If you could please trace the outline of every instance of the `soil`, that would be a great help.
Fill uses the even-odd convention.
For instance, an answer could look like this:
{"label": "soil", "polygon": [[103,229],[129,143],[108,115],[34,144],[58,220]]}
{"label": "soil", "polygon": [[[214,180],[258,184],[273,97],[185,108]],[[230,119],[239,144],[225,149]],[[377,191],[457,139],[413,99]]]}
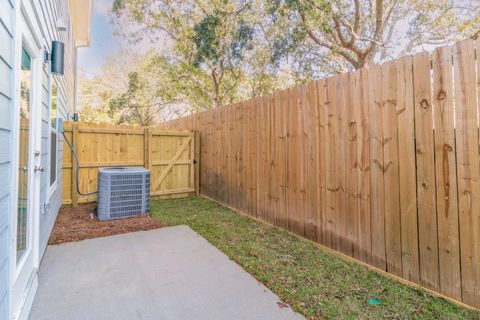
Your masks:
{"label": "soil", "polygon": [[97,203],[90,203],[88,204],[82,204],[75,207],[66,206],[61,209],[59,213],[52,233],[48,243],[52,245],[89,239],[131,232],[155,229],[163,227],[162,223],[148,215],[109,221],[99,221],[96,216]]}

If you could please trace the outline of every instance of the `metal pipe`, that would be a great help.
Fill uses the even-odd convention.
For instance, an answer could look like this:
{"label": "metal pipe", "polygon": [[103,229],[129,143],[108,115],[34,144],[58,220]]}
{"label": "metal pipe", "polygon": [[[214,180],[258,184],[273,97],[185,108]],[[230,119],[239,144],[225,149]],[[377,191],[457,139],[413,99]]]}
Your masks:
{"label": "metal pipe", "polygon": [[76,161],[76,189],[78,194],[84,196],[86,196],[96,194],[98,193],[98,191],[87,193],[83,193],[80,191],[79,184],[79,168],[80,170],[79,164],[79,160],[75,150],[67,138],[63,130],[61,132],[66,142],[73,154]]}

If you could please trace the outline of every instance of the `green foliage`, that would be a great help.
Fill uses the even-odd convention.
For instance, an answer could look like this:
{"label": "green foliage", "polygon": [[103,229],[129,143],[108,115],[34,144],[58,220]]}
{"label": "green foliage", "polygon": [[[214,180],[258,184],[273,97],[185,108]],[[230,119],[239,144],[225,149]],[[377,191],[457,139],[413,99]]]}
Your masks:
{"label": "green foliage", "polygon": [[196,47],[196,51],[194,59],[193,64],[196,67],[200,66],[200,64],[206,61],[212,61],[213,63],[217,63],[221,56],[220,42],[217,35],[219,26],[221,25],[221,19],[216,15],[208,15],[194,27],[194,33],[193,40]]}
{"label": "green foliage", "polygon": [[[151,52],[141,55],[125,50],[109,58],[106,63],[101,74],[93,78],[89,78],[84,75],[80,74],[79,87],[80,91],[79,98],[80,104],[79,108],[81,121],[88,122],[104,122],[118,124],[127,124],[150,125],[158,122],[169,116],[169,106],[176,103],[175,97],[176,93],[171,91],[171,87],[165,85],[165,69],[169,65],[162,61],[155,60],[156,56]],[[169,76],[173,76],[171,69]]]}
{"label": "green foliage", "polygon": [[[253,50],[252,40],[253,42],[254,27],[248,24],[243,18],[238,20],[237,30],[231,34],[232,39],[230,43],[226,44],[225,38],[221,41],[222,33],[228,28],[227,23],[228,15],[217,13],[216,14],[207,16],[194,26],[194,33],[193,40],[195,44],[195,56],[193,62],[194,67],[198,67],[205,62],[216,64],[229,55],[228,49],[230,50],[231,58],[236,61],[243,61],[245,50]],[[225,60],[221,63],[225,64]]]}
{"label": "green foliage", "polygon": [[[274,81],[276,74],[275,68],[271,68],[270,57],[264,54],[266,48],[260,38],[265,38],[260,29],[262,17],[257,10],[260,1],[244,2],[233,0],[187,0],[180,2],[174,1],[170,2],[138,0],[117,0],[113,7],[114,17],[120,28],[127,22],[134,22],[140,27],[125,36],[136,41],[139,33],[145,38],[163,38],[168,40],[162,42],[165,49],[157,53],[159,57],[155,63],[161,62],[164,67],[162,73],[169,87],[175,85],[176,89],[168,88],[169,92],[176,94],[176,101],[184,105],[189,105],[193,111],[219,107],[239,100],[251,98],[252,94],[256,95],[271,91],[285,85],[286,81]],[[252,57],[261,58],[261,62]]]}
{"label": "green foliage", "polygon": [[[346,0],[333,1],[321,0],[268,0],[268,9],[271,19],[266,21],[267,29],[271,37],[272,62],[278,63],[289,57],[294,59],[298,67],[311,67],[306,62],[314,56],[318,58],[317,69],[321,72],[352,70],[363,67],[374,62],[379,62],[413,52],[420,46],[430,44],[438,45],[462,38],[476,36],[480,26],[480,6],[468,1],[436,0],[388,0],[370,1],[360,0],[356,1]],[[330,62],[324,59],[327,55],[331,57]],[[309,72],[302,68],[299,72]]]}
{"label": "green foliage", "polygon": [[241,19],[239,22],[238,28],[234,36],[234,40],[231,47],[231,51],[233,58],[239,61],[244,61],[244,50],[250,50],[254,48],[252,43],[253,39],[253,35],[255,31],[253,27],[247,24],[246,20]]}
{"label": "green foliage", "polygon": [[136,124],[142,126],[150,126],[158,122],[162,104],[159,100],[156,90],[152,87],[152,83],[148,77],[144,77],[137,71],[133,71],[128,74],[128,85],[127,90],[116,97],[110,100],[109,104],[110,108],[110,116],[117,112],[120,116],[116,123],[123,124]]}
{"label": "green foliage", "polygon": [[[465,37],[478,36],[480,27],[480,6],[468,1],[438,0],[380,0],[376,1],[358,0],[248,0],[114,0],[112,7],[112,19],[118,26],[117,32],[134,44],[141,39],[149,39],[154,43],[159,44],[157,50],[139,66],[139,77],[151,82],[157,90],[149,89],[147,94],[140,89],[131,91],[124,85],[120,93],[130,97],[126,100],[115,100],[123,106],[141,105],[132,95],[146,95],[156,105],[160,102],[162,110],[170,109],[175,115],[224,106],[230,103],[264,94],[312,79],[359,68],[414,52],[427,44],[439,45]],[[123,81],[127,83],[128,73],[122,73]]]}

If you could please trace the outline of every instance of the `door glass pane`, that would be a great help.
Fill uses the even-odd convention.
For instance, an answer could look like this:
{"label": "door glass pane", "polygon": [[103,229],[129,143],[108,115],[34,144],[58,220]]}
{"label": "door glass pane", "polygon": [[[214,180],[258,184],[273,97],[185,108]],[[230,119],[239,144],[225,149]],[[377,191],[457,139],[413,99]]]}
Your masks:
{"label": "door glass pane", "polygon": [[29,149],[30,111],[31,89],[31,57],[26,49],[22,49],[22,59],[20,75],[21,82],[20,103],[20,121],[19,144],[19,161],[18,184],[18,201],[17,224],[17,240],[16,244],[17,252],[17,265],[28,248],[28,187]]}

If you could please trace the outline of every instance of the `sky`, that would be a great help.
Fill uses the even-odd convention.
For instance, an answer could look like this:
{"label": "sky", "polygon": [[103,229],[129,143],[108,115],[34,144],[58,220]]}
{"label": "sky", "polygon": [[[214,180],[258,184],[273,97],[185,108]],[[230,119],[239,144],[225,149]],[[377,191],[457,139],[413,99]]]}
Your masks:
{"label": "sky", "polygon": [[152,46],[148,42],[144,41],[132,48],[130,44],[114,35],[116,26],[112,23],[109,14],[112,7],[113,0],[93,0],[93,12],[91,30],[91,39],[89,47],[78,49],[78,64],[80,71],[90,78],[96,75],[101,74],[102,66],[108,57],[117,53],[123,48],[128,47],[137,51],[144,51]]}
{"label": "sky", "polygon": [[117,52],[121,49],[121,42],[113,36],[113,34],[115,27],[110,21],[108,14],[112,4],[113,0],[94,0],[93,3],[94,4],[91,29],[91,38],[90,47],[82,48],[78,48],[78,67],[88,76],[92,76],[100,73],[103,63],[107,57]]}

